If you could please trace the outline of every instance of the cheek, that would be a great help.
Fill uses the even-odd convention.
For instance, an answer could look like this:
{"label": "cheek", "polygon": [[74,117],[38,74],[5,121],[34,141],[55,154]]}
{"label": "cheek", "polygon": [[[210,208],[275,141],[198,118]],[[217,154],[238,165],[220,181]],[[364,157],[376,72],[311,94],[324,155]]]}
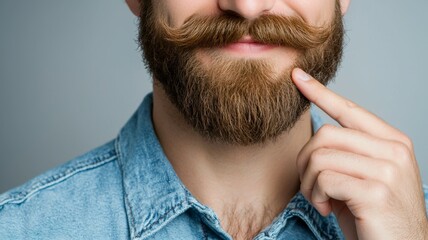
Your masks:
{"label": "cheek", "polygon": [[285,0],[289,6],[293,8],[295,12],[299,15],[308,23],[315,26],[323,26],[331,22],[334,16],[335,12],[336,0]]}

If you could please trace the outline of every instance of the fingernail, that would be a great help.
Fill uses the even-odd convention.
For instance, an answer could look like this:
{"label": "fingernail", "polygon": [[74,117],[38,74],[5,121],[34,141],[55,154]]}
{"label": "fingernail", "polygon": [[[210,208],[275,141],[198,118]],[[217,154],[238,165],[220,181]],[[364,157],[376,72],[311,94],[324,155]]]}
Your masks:
{"label": "fingernail", "polygon": [[298,80],[303,81],[307,81],[311,79],[311,76],[309,75],[305,72],[299,68],[298,68],[295,73],[295,75],[297,79]]}

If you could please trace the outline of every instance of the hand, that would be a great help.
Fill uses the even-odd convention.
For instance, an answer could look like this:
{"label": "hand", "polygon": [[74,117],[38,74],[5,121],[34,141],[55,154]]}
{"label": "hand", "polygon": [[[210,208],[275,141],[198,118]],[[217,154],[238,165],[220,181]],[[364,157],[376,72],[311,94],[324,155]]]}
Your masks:
{"label": "hand", "polygon": [[342,127],[324,125],[302,149],[297,159],[297,166],[301,182],[300,190],[305,197],[324,217],[333,211],[347,239],[428,239],[428,224],[420,175],[411,140],[404,134],[386,123],[381,119],[350,101],[336,94],[299,69],[293,69],[293,81],[303,95],[338,122]]}

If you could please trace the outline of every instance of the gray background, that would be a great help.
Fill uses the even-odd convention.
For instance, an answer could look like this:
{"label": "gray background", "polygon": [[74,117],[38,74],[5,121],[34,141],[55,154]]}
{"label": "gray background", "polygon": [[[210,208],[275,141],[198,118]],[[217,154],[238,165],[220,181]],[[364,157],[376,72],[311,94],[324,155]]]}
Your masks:
{"label": "gray background", "polygon": [[[138,106],[144,96],[151,88],[151,81],[144,68],[135,41],[137,33],[136,20],[122,0],[75,0],[71,1],[57,0],[0,0],[0,193],[41,173],[112,139]],[[424,146],[426,133],[425,122],[427,108],[425,100],[427,84],[425,74],[428,64],[425,59],[428,54],[428,32],[426,26],[428,22],[428,0],[405,1],[391,0],[354,0],[346,17],[347,41],[344,60],[333,89],[370,110],[408,134],[414,141],[424,181],[428,183],[428,151]]]}

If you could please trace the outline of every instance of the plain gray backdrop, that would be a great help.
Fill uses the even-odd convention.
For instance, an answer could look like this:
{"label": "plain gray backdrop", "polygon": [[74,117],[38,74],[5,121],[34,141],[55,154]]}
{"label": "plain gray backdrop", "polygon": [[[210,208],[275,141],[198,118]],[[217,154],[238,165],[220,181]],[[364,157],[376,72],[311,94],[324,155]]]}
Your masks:
{"label": "plain gray backdrop", "polygon": [[[45,171],[102,144],[115,137],[118,132],[138,106],[145,95],[151,91],[151,79],[145,70],[136,44],[137,28],[137,19],[131,14],[122,0],[37,0],[0,0],[0,192],[16,186]],[[424,181],[428,184],[428,151],[425,146],[427,131],[425,124],[427,116],[426,96],[427,80],[426,76],[428,49],[428,13],[428,0],[405,1],[391,0],[354,0],[345,19],[347,34],[344,60],[335,82],[331,88],[370,110],[410,136],[413,140]]]}

